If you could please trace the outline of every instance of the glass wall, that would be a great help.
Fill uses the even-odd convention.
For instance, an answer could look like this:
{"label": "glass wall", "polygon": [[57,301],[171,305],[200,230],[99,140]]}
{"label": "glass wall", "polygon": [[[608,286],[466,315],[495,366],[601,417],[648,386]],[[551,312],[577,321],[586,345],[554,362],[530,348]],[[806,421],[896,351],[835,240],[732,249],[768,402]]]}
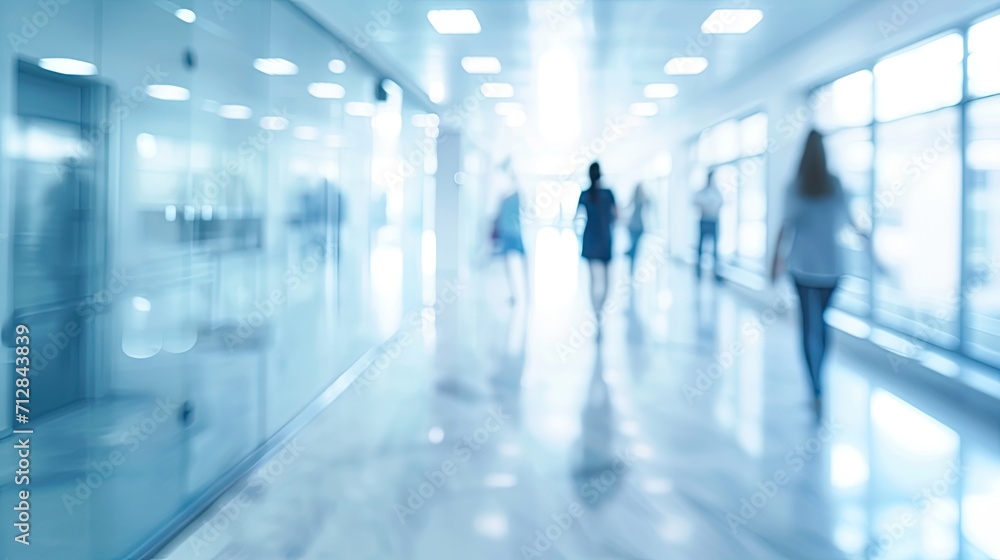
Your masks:
{"label": "glass wall", "polygon": [[703,132],[692,151],[696,160],[691,185],[696,189],[703,186],[708,172],[714,172],[714,178],[723,195],[725,202],[719,216],[719,254],[721,259],[733,266],[757,273],[764,273],[767,248],[767,228],[766,224],[767,194],[766,154],[768,147],[768,121],[766,113],[756,113],[742,119],[725,121]]}
{"label": "glass wall", "polygon": [[995,227],[1000,163],[1000,82],[997,77],[999,15],[975,22],[962,32],[951,32],[882,59],[869,70],[859,71],[818,89],[813,95],[827,98],[815,115],[818,127],[826,133],[831,169],[841,177],[850,195],[857,223],[873,227],[874,261],[857,238],[843,237],[848,256],[848,277],[837,305],[927,342],[963,352],[993,364],[1000,364],[1000,320],[1000,282],[996,281],[1000,265],[1000,230]]}
{"label": "glass wall", "polygon": [[[0,3],[0,21],[28,23],[0,47],[0,91],[0,190],[6,215],[0,218],[4,294],[0,300],[6,348],[15,323],[31,330],[31,422],[39,450],[32,463],[33,552],[40,558],[123,558],[293,418],[364,353],[397,329],[403,313],[421,305],[423,210],[432,195],[436,124],[406,93],[288,3],[201,0],[53,2],[14,0]],[[10,438],[12,350],[0,378],[0,438]],[[11,512],[12,477],[2,468],[2,509]],[[10,440],[1,439],[2,465],[12,465]],[[11,543],[14,528],[6,523],[0,537]]]}

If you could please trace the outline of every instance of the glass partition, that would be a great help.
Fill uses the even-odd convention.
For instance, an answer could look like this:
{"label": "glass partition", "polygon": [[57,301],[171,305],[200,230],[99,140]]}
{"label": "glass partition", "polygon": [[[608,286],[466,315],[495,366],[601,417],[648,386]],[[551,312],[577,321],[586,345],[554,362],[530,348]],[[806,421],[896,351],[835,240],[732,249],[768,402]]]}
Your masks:
{"label": "glass partition", "polygon": [[[38,391],[30,423],[52,452],[39,453],[32,465],[33,550],[39,558],[124,558],[284,426],[369,349],[393,333],[404,313],[423,305],[425,208],[433,208],[433,159],[437,119],[425,117],[418,127],[410,117],[428,111],[288,2],[97,1],[49,3],[60,9],[28,42],[0,44],[0,74],[0,119],[13,125],[3,140],[0,182],[18,217],[0,236],[17,267],[1,266],[13,308],[3,321],[28,324],[34,335],[32,384]],[[36,0],[0,2],[0,20],[15,21],[40,9]],[[0,507],[11,510],[9,480],[4,477]],[[3,464],[10,464],[10,440],[1,439]],[[6,523],[0,536],[10,543],[14,528]],[[5,412],[0,439],[11,436]],[[376,99],[377,84],[387,89],[386,99]]]}

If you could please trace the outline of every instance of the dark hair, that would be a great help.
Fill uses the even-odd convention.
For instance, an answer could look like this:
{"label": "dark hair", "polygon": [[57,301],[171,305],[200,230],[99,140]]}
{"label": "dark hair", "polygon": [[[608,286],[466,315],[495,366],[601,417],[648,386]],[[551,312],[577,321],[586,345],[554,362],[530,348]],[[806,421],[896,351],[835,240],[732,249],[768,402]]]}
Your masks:
{"label": "dark hair", "polygon": [[599,182],[601,177],[601,172],[599,163],[595,161],[590,166],[589,171],[589,175],[591,182],[591,187],[588,189],[590,198],[596,200],[600,190]]}
{"label": "dark hair", "polygon": [[817,130],[811,130],[806,141],[798,172],[798,182],[799,192],[807,198],[816,198],[828,195],[833,191],[833,183],[830,178],[822,135]]}

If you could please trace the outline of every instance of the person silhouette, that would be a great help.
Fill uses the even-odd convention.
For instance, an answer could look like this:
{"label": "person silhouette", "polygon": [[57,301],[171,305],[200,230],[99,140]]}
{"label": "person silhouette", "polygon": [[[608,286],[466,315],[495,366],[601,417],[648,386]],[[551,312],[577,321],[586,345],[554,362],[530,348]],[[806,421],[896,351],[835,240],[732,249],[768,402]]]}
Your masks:
{"label": "person silhouette", "polygon": [[828,329],[823,317],[844,270],[837,238],[846,225],[852,227],[860,236],[869,241],[870,237],[853,222],[845,193],[839,179],[829,172],[822,134],[814,130],[809,133],[796,177],[787,194],[783,224],[778,234],[771,271],[772,282],[776,280],[784,264],[795,285],[800,301],[802,346],[813,392],[813,407],[818,419],[822,414],[822,388],[821,369],[827,353]]}
{"label": "person silhouette", "polygon": [[591,279],[591,296],[594,312],[599,322],[607,295],[609,273],[608,268],[612,255],[612,228],[617,216],[617,209],[613,192],[603,187],[599,162],[593,162],[589,169],[590,187],[581,194],[578,205],[578,211],[581,207],[586,212],[586,222],[582,242],[582,257],[588,261]]}
{"label": "person silhouette", "polygon": [[638,248],[640,240],[644,232],[644,213],[649,204],[649,202],[641,183],[636,185],[634,194],[631,205],[631,212],[628,224],[628,228],[631,240],[631,246],[627,253],[630,260],[630,275],[634,275],[636,259],[638,255]]}
{"label": "person silhouette", "polygon": [[709,172],[705,187],[695,194],[694,203],[700,209],[699,239],[697,247],[696,274],[700,280],[702,273],[701,261],[706,241],[711,241],[713,249],[712,258],[714,276],[716,281],[720,281],[718,249],[719,242],[718,231],[718,222],[721,209],[724,204],[724,199],[714,180],[714,172]]}
{"label": "person silhouette", "polygon": [[495,240],[503,259],[510,292],[510,304],[515,303],[516,285],[514,269],[515,265],[514,261],[519,256],[523,270],[525,299],[527,299],[528,289],[527,262],[523,240],[521,225],[521,215],[522,211],[519,184],[512,170],[508,168],[510,181],[507,194],[502,200],[498,212],[494,229]]}

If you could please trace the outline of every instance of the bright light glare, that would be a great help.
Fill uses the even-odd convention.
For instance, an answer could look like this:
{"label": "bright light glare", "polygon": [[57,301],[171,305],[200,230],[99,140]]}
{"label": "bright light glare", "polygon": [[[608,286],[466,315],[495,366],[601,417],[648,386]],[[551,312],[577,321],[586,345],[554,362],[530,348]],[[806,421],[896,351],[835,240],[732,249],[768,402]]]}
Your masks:
{"label": "bright light glare", "polygon": [[388,111],[377,114],[372,120],[373,129],[382,137],[393,137],[399,135],[402,127],[402,116],[397,112],[391,111]]}
{"label": "bright light glare", "polygon": [[704,72],[708,66],[708,60],[702,57],[676,57],[669,60],[663,70],[670,75],[695,75]]}
{"label": "bright light glare", "polygon": [[227,104],[219,107],[218,111],[218,115],[223,118],[235,120],[247,120],[251,118],[253,114],[252,108],[242,105],[231,105]]}
{"label": "bright light glare", "polygon": [[511,111],[505,118],[505,123],[509,126],[513,128],[517,128],[521,127],[525,125],[527,121],[527,117],[525,112],[521,111]]}
{"label": "bright light glare", "polygon": [[514,89],[512,85],[508,83],[498,82],[494,82],[490,83],[486,83],[481,85],[481,93],[488,98],[509,98],[514,96]]}
{"label": "bright light glare", "polygon": [[658,99],[665,98],[672,98],[677,96],[679,92],[679,87],[675,84],[659,83],[661,84],[650,84],[644,87],[644,96],[648,98]]}
{"label": "bright light glare", "polygon": [[98,72],[97,67],[91,63],[74,59],[66,58],[41,58],[38,63],[41,68],[54,72],[66,75],[96,75]]}
{"label": "bright light glare", "polygon": [[702,32],[706,34],[740,34],[748,32],[763,20],[763,11],[756,9],[719,9],[712,13],[701,26]]}
{"label": "bright light glare", "polygon": [[332,134],[333,135],[327,135],[324,139],[324,145],[328,148],[341,148],[346,146],[346,140],[345,136]]}
{"label": "bright light glare", "polygon": [[473,74],[497,74],[501,72],[501,65],[499,60],[495,57],[463,57],[461,61],[462,68],[468,73]]}
{"label": "bright light glare", "polygon": [[296,75],[299,69],[297,65],[290,61],[282,58],[259,58],[254,60],[253,67],[264,74],[280,76]]}
{"label": "bright light glare", "polygon": [[260,126],[266,130],[278,131],[287,129],[289,122],[287,118],[276,116],[265,116],[260,119]]}
{"label": "bright light glare", "polygon": [[467,9],[460,9],[456,10],[432,10],[428,12],[427,17],[431,24],[438,33],[443,34],[478,34],[481,30],[481,25],[474,11]]}
{"label": "bright light glare", "polygon": [[539,59],[536,82],[538,86],[538,100],[537,113],[539,121],[539,129],[545,141],[553,146],[566,147],[578,140],[580,133],[580,88],[578,64],[573,52],[564,47],[557,47],[545,52]]}
{"label": "bright light glare", "polygon": [[194,23],[197,18],[196,14],[191,9],[182,8],[175,11],[175,16],[182,21],[186,23]]}
{"label": "bright light glare", "polygon": [[658,105],[654,102],[638,102],[630,105],[629,109],[629,113],[636,116],[645,117],[655,116],[658,112]]}
{"label": "bright light glare", "polygon": [[138,296],[132,297],[132,304],[134,309],[141,312],[149,312],[151,309],[151,303],[148,299]]}
{"label": "bright light glare", "polygon": [[521,103],[511,102],[498,102],[495,106],[495,111],[497,115],[502,116],[506,116],[514,112],[523,112],[523,106]]}
{"label": "bright light glare", "polygon": [[320,137],[319,131],[316,127],[308,126],[297,126],[294,131],[294,137],[301,140],[316,140]]}
{"label": "bright light glare", "polygon": [[434,82],[430,84],[428,91],[428,96],[432,102],[438,104],[444,101],[446,93],[444,84],[440,82]]}
{"label": "bright light glare", "polygon": [[347,102],[344,108],[345,113],[352,116],[371,117],[375,115],[376,109],[373,103],[359,102]]}
{"label": "bright light glare", "polygon": [[179,86],[160,84],[153,84],[146,87],[147,94],[152,98],[169,101],[187,101],[190,97],[190,93],[188,89]]}
{"label": "bright light glare", "polygon": [[158,153],[156,137],[148,133],[140,133],[136,139],[136,144],[138,155],[144,159],[154,159]]}
{"label": "bright light glare", "polygon": [[846,489],[854,488],[863,484],[868,481],[869,475],[868,463],[864,455],[855,447],[844,444],[835,444],[832,449],[831,456],[832,467],[831,472],[831,480],[835,488]]}
{"label": "bright light glare", "polygon": [[314,82],[309,85],[307,89],[308,93],[314,97],[322,99],[339,99],[345,96],[345,89],[342,85],[334,83]]}
{"label": "bright light glare", "polygon": [[332,59],[328,64],[328,69],[333,73],[338,74],[343,74],[346,70],[346,62],[342,60],[338,59]]}

